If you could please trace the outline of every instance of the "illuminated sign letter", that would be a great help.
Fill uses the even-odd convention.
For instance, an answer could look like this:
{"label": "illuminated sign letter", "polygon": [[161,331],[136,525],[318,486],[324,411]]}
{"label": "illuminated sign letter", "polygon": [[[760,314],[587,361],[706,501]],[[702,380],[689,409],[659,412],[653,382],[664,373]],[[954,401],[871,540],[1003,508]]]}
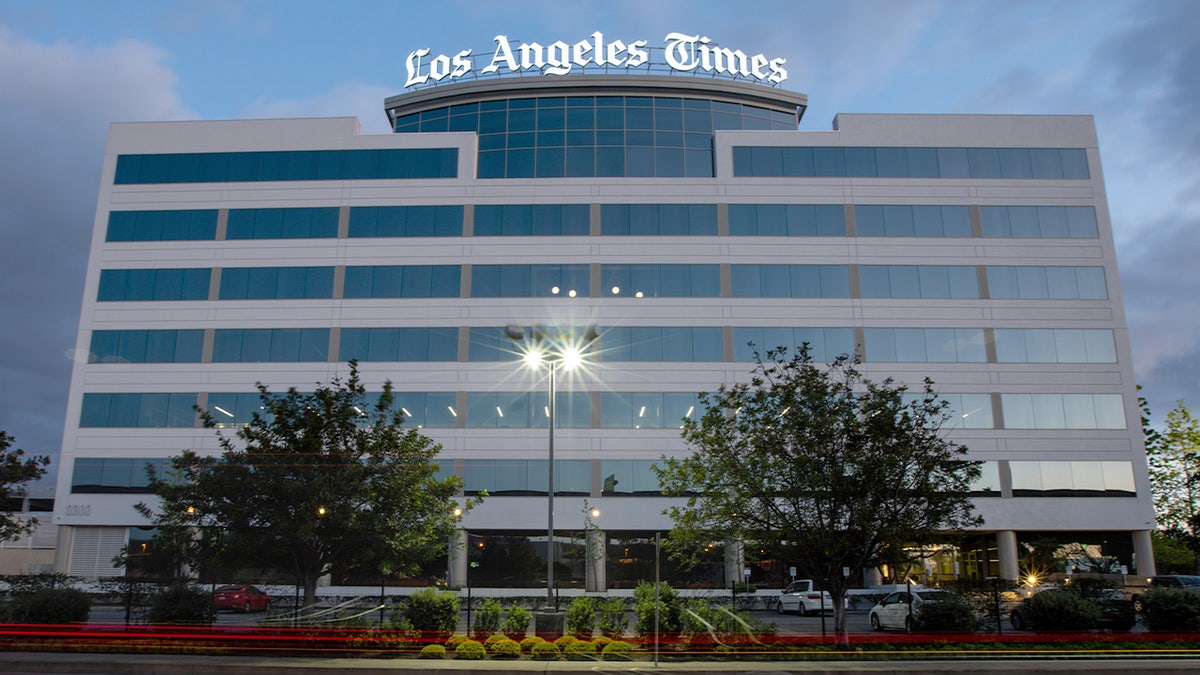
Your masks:
{"label": "illuminated sign letter", "polygon": [[421,58],[429,54],[430,49],[420,49],[414,51],[409,54],[406,60],[407,79],[404,87],[410,87],[419,84],[423,84],[428,80],[428,76],[419,74],[421,67]]}
{"label": "illuminated sign letter", "polygon": [[664,55],[668,65],[674,70],[689,71],[696,69],[699,65],[696,55],[696,41],[708,42],[708,38],[702,38],[697,35],[687,35],[680,33],[670,33],[665,38],[666,46]]}
{"label": "illuminated sign letter", "polygon": [[637,40],[628,45],[628,53],[629,57],[625,64],[626,68],[632,68],[640,66],[648,61],[649,56],[645,49],[648,44],[646,40]]}
{"label": "illuminated sign letter", "polygon": [[497,47],[492,60],[490,64],[482,69],[482,73],[496,73],[503,63],[510,71],[518,71],[518,65],[514,56],[506,35],[498,35],[493,38],[497,43]]}
{"label": "illuminated sign letter", "polygon": [[570,47],[565,42],[557,41],[547,47],[546,52],[546,65],[543,70],[546,74],[553,75],[566,75],[572,70],[572,64],[570,58]]}

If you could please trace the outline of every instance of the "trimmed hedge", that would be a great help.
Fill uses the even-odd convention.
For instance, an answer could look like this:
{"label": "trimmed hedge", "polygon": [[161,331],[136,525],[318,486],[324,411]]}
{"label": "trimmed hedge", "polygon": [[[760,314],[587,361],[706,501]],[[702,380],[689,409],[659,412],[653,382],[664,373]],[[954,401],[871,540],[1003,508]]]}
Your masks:
{"label": "trimmed hedge", "polygon": [[614,640],[603,647],[601,654],[603,659],[609,661],[624,661],[631,660],[632,646],[630,643],[619,640]]}
{"label": "trimmed hedge", "polygon": [[437,644],[430,644],[423,647],[420,652],[418,658],[423,659],[443,659],[446,653],[446,649],[444,646]]}
{"label": "trimmed hedge", "polygon": [[560,650],[556,644],[549,642],[541,642],[533,645],[530,651],[533,659],[541,661],[550,661],[557,660],[560,654]]}
{"label": "trimmed hedge", "polygon": [[472,640],[465,640],[455,648],[455,659],[464,660],[481,660],[485,658],[486,652],[484,645],[479,642]]}
{"label": "trimmed hedge", "polygon": [[1150,588],[1141,597],[1143,621],[1150,631],[1200,631],[1200,594],[1183,589],[1165,588]]}

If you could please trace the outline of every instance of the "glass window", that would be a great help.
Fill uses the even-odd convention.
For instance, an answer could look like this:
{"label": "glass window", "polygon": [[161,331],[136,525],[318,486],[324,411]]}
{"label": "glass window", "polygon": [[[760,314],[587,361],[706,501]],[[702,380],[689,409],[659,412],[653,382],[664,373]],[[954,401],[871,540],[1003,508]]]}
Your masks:
{"label": "glass window", "polygon": [[766,351],[783,347],[787,349],[789,354],[797,354],[801,345],[808,344],[810,358],[815,362],[829,362],[841,355],[852,355],[855,350],[853,328],[783,328],[735,327],[733,331],[734,349],[734,360],[739,361],[756,361],[755,351],[765,358]]}
{"label": "glass window", "polygon": [[274,268],[226,268],[222,270],[219,294],[219,299],[226,300],[253,299],[304,299],[331,298],[333,286],[333,267],[278,267]]}
{"label": "glass window", "polygon": [[1004,238],[1011,237],[1040,238],[1095,238],[1099,236],[1094,207],[1041,206],[1037,207],[1013,206],[980,206],[982,232],[984,237]]}
{"label": "glass window", "polygon": [[85,393],[82,401],[80,427],[194,427],[196,418],[192,408],[196,402],[196,394],[170,393]]}
{"label": "glass window", "polygon": [[1001,400],[1006,428],[1019,429],[1126,429],[1122,396],[1118,394],[1001,394]]}
{"label": "glass window", "polygon": [[561,265],[548,264],[544,265],[474,265],[471,272],[471,297],[590,297],[590,285],[588,264],[571,264]]}
{"label": "glass window", "polygon": [[201,361],[204,330],[103,330],[93,331],[88,363],[196,363]]}
{"label": "glass window", "polygon": [[204,300],[208,299],[208,289],[211,270],[206,268],[192,269],[158,269],[102,270],[99,284],[98,301]]}
{"label": "glass window", "polygon": [[166,471],[170,470],[170,463],[168,458],[76,458],[73,465],[71,494],[148,494],[150,478],[149,471],[151,466],[158,477],[164,477]]}
{"label": "glass window", "polygon": [[603,495],[633,495],[654,496],[662,493],[657,475],[653,470],[655,460],[602,460],[601,465],[601,482]]}
{"label": "glass window", "polygon": [[600,330],[599,350],[604,361],[722,361],[724,357],[721,327],[608,327]]}
{"label": "glass window", "polygon": [[1131,496],[1135,494],[1131,462],[1067,461],[1011,461],[1010,466],[1014,496],[1021,497],[1041,496],[1052,493],[1067,496],[1103,495],[1108,496]]}
{"label": "glass window", "polygon": [[[1058,178],[1085,179],[1089,177],[1085,149],[973,148],[855,147],[812,147],[734,146],[734,176],[837,177],[959,178],[1053,179]],[[724,128],[714,117],[714,126]]]}
{"label": "glass window", "polygon": [[456,265],[413,265],[409,266],[347,266],[345,272],[344,298],[407,298],[460,297],[460,267]]}
{"label": "glass window", "polygon": [[680,428],[684,418],[697,419],[703,413],[697,394],[688,393],[636,392],[631,393],[605,392],[601,394],[601,427],[607,428],[643,429]]}
{"label": "glass window", "polygon": [[213,362],[319,362],[328,361],[329,328],[324,328],[290,329],[216,329],[214,339]]}
{"label": "glass window", "polygon": [[638,298],[647,297],[719,297],[720,287],[719,266],[715,264],[675,265],[641,264],[602,264],[601,269],[601,285],[605,296]]}
{"label": "glass window", "polygon": [[989,266],[987,270],[991,298],[1036,299],[1104,299],[1108,297],[1103,267],[1077,267]]}
{"label": "glass window", "polygon": [[590,232],[590,212],[588,204],[568,204],[564,205],[476,205],[474,217],[474,236],[587,236]]}
{"label": "glass window", "polygon": [[186,240],[214,240],[218,210],[193,210],[165,211],[110,211],[106,241],[113,242]]}
{"label": "glass window", "polygon": [[976,268],[967,266],[864,265],[859,267],[862,296],[866,298],[979,298]]}
{"label": "glass window", "polygon": [[731,268],[731,289],[734,297],[808,297],[812,298],[849,297],[849,267],[844,265],[755,265],[733,264]]}
{"label": "glass window", "polygon": [[341,329],[338,361],[355,359],[361,361],[457,361],[457,329],[452,327],[440,328],[348,328]]}
{"label": "glass window", "polygon": [[458,161],[457,148],[423,148],[415,149],[295,151],[126,155],[118,156],[114,184],[195,183],[259,181],[331,180],[450,178],[456,175]]}
{"label": "glass window", "polygon": [[1113,331],[1105,329],[995,329],[997,362],[1026,363],[1116,363],[1116,358]]}
{"label": "glass window", "polygon": [[226,239],[321,238],[335,238],[337,234],[339,209],[335,207],[313,208],[230,209],[228,217]]}
{"label": "glass window", "polygon": [[459,205],[435,205],[431,206],[395,206],[351,207],[350,212],[348,236],[352,238],[371,237],[439,237],[462,236],[463,207]]}

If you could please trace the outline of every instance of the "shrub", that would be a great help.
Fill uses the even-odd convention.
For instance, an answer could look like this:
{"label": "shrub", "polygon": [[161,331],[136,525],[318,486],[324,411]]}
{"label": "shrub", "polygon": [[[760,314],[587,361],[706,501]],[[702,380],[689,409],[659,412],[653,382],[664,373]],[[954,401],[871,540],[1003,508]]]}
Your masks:
{"label": "shrub", "polygon": [[597,650],[601,650],[613,641],[613,639],[609,637],[601,635],[591,641],[596,645]]}
{"label": "shrub", "polygon": [[613,638],[619,638],[625,634],[629,620],[625,598],[615,597],[600,601],[597,606],[597,618],[601,634]]}
{"label": "shrub", "polygon": [[596,599],[586,596],[578,596],[572,601],[565,618],[565,627],[568,632],[582,638],[590,637],[594,631],[596,619]]}
{"label": "shrub", "polygon": [[916,629],[930,631],[969,631],[974,630],[976,623],[975,609],[965,601],[955,596],[951,596],[921,605],[915,619]]}
{"label": "shrub", "polygon": [[504,637],[491,646],[491,651],[494,658],[501,659],[515,659],[520,657],[522,651],[520,643],[506,637]]}
{"label": "shrub", "polygon": [[558,646],[553,643],[544,641],[534,644],[530,649],[533,660],[546,661],[557,660],[560,652]]}
{"label": "shrub", "polygon": [[514,604],[508,608],[501,626],[501,631],[510,638],[519,641],[524,637],[528,628],[531,619],[531,615],[529,611],[522,607]]}
{"label": "shrub", "polygon": [[473,627],[474,635],[479,636],[490,635],[499,631],[500,626],[502,609],[498,600],[494,598],[488,598],[480,607],[475,614],[475,618]]}
{"label": "shrub", "polygon": [[626,642],[618,640],[614,640],[603,647],[601,654],[603,659],[609,661],[622,661],[631,659],[632,646]]}
{"label": "shrub", "polygon": [[460,635],[452,635],[445,640],[445,645],[448,650],[455,650],[460,644],[468,639],[466,636]]}
{"label": "shrub", "polygon": [[567,644],[563,652],[568,660],[573,661],[583,661],[596,660],[596,645],[590,641],[580,640]]}
{"label": "shrub", "polygon": [[1186,590],[1167,588],[1151,588],[1141,596],[1143,621],[1150,631],[1189,631],[1200,630],[1200,595]]}
{"label": "shrub", "polygon": [[1061,590],[1047,590],[1036,594],[1025,601],[1028,622],[1031,628],[1042,630],[1084,630],[1098,627],[1101,616],[1100,609],[1093,603],[1072,592]]}
{"label": "shrub", "polygon": [[431,632],[438,635],[448,636],[457,628],[459,620],[459,599],[456,594],[429,588],[415,592],[410,596],[406,617],[414,629],[424,632]]}
{"label": "shrub", "polygon": [[[639,582],[634,592],[635,629],[642,640],[652,639],[655,628],[655,584],[648,582]],[[661,633],[670,634],[679,632],[681,628],[680,605],[677,592],[665,582],[658,582],[658,628]]]}
{"label": "shrub", "polygon": [[8,620],[15,623],[81,623],[87,621],[91,607],[91,598],[85,593],[77,589],[57,587],[15,594],[9,604],[9,613]]}
{"label": "shrub", "polygon": [[214,618],[211,594],[195,586],[180,583],[173,584],[150,597],[147,619],[152,624],[192,624],[211,625]]}
{"label": "shrub", "polygon": [[501,641],[510,639],[502,634],[496,633],[488,636],[483,642],[484,646],[489,652],[493,650],[495,645]]}
{"label": "shrub", "polygon": [[524,651],[531,651],[536,644],[545,643],[546,641],[542,638],[538,636],[529,636],[520,641],[520,645]]}
{"label": "shrub", "polygon": [[423,647],[420,652],[418,658],[423,659],[443,659],[446,653],[446,649],[444,646],[437,644],[430,644]]}
{"label": "shrub", "polygon": [[569,644],[574,642],[579,641],[578,638],[568,634],[569,635],[563,635],[554,640],[553,643],[561,650],[565,648]]}
{"label": "shrub", "polygon": [[459,644],[455,650],[455,659],[466,660],[480,660],[485,658],[486,652],[484,646],[480,642],[468,639]]}

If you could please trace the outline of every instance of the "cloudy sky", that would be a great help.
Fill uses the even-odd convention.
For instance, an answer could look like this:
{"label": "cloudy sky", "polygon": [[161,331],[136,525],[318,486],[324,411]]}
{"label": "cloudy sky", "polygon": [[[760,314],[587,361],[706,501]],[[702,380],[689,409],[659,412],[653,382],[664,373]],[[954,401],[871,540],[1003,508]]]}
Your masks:
{"label": "cloudy sky", "polygon": [[722,46],[787,58],[788,89],[808,94],[810,105],[801,128],[826,131],[836,113],[1082,113],[1096,116],[1139,383],[1160,420],[1179,398],[1200,407],[1200,328],[1196,291],[1200,284],[1200,170],[1200,3],[1193,0],[1116,1],[1112,0],[908,0],[810,1],[622,0],[558,2],[221,0],[3,1],[0,10],[0,423],[29,452],[58,454],[71,362],[103,150],[109,122],[304,116],[358,116],[364,133],[386,133],[383,99],[404,90],[404,56],[418,47],[449,55],[466,48],[488,52],[497,33],[521,41],[579,41],[597,29],[613,39],[658,41],[670,31],[707,35]]}

